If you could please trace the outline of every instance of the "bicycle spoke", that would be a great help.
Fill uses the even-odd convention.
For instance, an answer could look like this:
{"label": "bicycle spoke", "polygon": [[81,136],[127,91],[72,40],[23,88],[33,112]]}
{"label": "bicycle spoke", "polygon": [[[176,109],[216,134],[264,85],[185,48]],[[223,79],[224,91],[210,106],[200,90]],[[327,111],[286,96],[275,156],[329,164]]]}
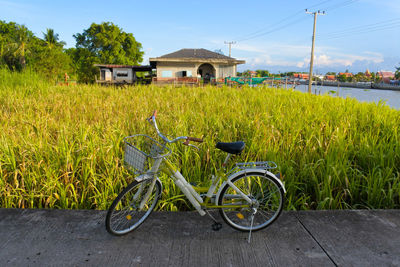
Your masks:
{"label": "bicycle spoke", "polygon": [[[225,208],[225,207],[220,210],[222,216],[227,223],[240,230],[252,231],[256,231],[265,227],[271,223],[279,214],[282,208],[283,201],[279,185],[278,185],[267,176],[251,175],[245,175],[232,181],[239,190],[253,201],[249,204],[240,194],[227,184],[225,191],[223,190],[218,203],[225,205],[236,205],[236,207]],[[240,200],[241,203],[248,203],[250,209],[244,209],[237,206]],[[255,214],[251,211],[255,209],[258,211]],[[251,227],[251,221],[253,224]]]}
{"label": "bicycle spoke", "polygon": [[[143,181],[141,182],[135,182],[118,196],[114,202],[117,201],[107,214],[106,223],[107,230],[111,233],[118,235],[124,234],[138,227],[151,212],[155,207],[160,196],[161,184],[157,181],[151,192],[147,192],[150,188],[149,185],[151,181]],[[149,198],[143,203],[143,198],[147,195]],[[140,212],[138,208],[142,203],[143,207]]]}

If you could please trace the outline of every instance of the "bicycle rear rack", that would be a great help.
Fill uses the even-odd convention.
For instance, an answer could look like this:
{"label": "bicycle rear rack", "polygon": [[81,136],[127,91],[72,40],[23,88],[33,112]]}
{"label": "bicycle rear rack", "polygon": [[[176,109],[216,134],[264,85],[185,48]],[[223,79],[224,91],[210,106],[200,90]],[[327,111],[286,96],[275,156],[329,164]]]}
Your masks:
{"label": "bicycle rear rack", "polygon": [[237,163],[236,162],[235,167],[240,169],[242,170],[251,168],[258,169],[275,169],[277,168],[277,164],[275,162],[271,161],[262,161],[258,162],[249,162]]}

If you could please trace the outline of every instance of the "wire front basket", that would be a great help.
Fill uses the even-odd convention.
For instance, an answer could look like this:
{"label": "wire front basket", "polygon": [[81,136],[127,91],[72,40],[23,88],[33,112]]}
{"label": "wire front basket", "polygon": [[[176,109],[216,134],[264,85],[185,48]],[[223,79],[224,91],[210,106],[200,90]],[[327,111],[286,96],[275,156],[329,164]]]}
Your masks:
{"label": "wire front basket", "polygon": [[144,173],[149,170],[153,164],[155,159],[164,157],[168,156],[172,152],[169,148],[150,137],[146,135],[140,134],[135,135],[124,138],[125,148],[124,161],[127,166],[132,169],[137,173]]}

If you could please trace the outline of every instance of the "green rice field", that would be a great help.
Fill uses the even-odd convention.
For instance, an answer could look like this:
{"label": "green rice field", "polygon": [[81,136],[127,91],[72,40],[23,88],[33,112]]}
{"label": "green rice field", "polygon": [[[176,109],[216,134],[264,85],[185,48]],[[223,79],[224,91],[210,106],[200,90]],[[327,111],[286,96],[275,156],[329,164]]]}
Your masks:
{"label": "green rice field", "polygon": [[[210,181],[209,176],[222,164],[225,154],[214,148],[217,141],[246,141],[245,152],[233,159],[237,161],[273,160],[277,163],[287,190],[286,209],[319,209],[400,208],[400,135],[399,131],[400,111],[388,107],[382,104],[361,103],[353,99],[311,95],[284,89],[242,87],[238,88],[205,86],[206,87],[142,86],[119,88],[90,85],[57,86],[44,81],[33,73],[16,73],[0,70],[0,207],[13,208],[107,209],[118,193],[134,178],[123,166],[123,137],[138,133],[154,136],[155,132],[145,120],[154,110],[158,110],[158,122],[160,130],[171,137],[186,135],[205,138],[198,151],[179,144],[173,147],[173,160],[190,182],[206,186]],[[192,209],[190,204],[168,177],[161,176],[165,188],[158,209],[171,211]]]}

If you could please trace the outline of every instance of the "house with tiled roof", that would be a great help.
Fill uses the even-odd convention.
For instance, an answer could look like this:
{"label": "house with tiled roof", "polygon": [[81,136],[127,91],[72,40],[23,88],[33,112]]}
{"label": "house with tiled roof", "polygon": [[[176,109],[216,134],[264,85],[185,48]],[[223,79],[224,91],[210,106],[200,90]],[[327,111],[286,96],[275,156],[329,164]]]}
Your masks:
{"label": "house with tiled roof", "polygon": [[183,49],[158,57],[149,59],[151,65],[156,68],[156,77],[155,81],[164,81],[180,79],[184,80],[189,78],[202,79],[207,82],[212,78],[219,78],[232,77],[236,76],[238,64],[244,64],[245,60],[237,60],[237,59],[204,49]]}
{"label": "house with tiled roof", "polygon": [[337,75],[340,76],[345,75],[346,78],[353,77],[354,76],[353,73],[344,72],[344,73],[341,72]]}
{"label": "house with tiled roof", "polygon": [[390,80],[395,78],[395,73],[391,71],[379,71],[377,74],[377,76],[381,78],[384,83],[390,83]]}
{"label": "house with tiled roof", "polygon": [[336,81],[336,75],[325,75],[324,78],[324,80],[331,81]]}
{"label": "house with tiled roof", "polygon": [[309,74],[307,73],[294,73],[293,76],[295,79],[303,79],[308,80],[309,78]]}

